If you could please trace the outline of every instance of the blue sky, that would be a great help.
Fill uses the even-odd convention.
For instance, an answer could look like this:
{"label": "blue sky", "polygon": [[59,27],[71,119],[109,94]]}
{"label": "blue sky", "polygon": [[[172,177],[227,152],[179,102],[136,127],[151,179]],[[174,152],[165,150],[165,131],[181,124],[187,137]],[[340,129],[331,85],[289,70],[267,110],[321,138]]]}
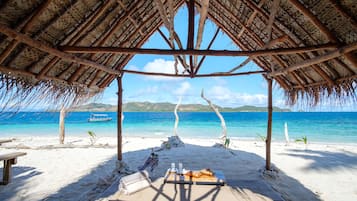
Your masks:
{"label": "blue sky", "polygon": [[[178,78],[156,77],[131,74],[125,73],[123,80],[123,102],[141,101],[158,102],[169,102],[174,103],[178,102],[179,97],[182,97],[182,103],[190,103],[207,104],[200,96],[201,90],[204,89],[206,97],[216,104],[222,106],[235,107],[244,105],[267,106],[267,86],[266,81],[260,74],[245,76],[202,78]],[[137,70],[151,72],[159,72],[174,73],[174,57],[162,55],[137,55],[126,65],[125,69]],[[212,57],[207,57],[200,70],[199,74],[228,71],[244,61],[246,57]],[[328,102],[319,105],[313,108],[305,105],[300,105],[290,108],[294,110],[317,111],[357,111],[356,104],[351,103],[343,105],[333,102]],[[175,30],[178,34],[184,47],[186,47],[187,31],[187,11],[186,7],[181,7],[175,17]],[[221,31],[210,49],[221,50],[239,50],[239,47],[234,44],[227,35]],[[100,98],[94,101],[109,104],[116,104],[117,100],[117,84],[114,80]],[[207,20],[205,25],[201,49],[206,49],[217,28],[213,22]],[[168,45],[156,31],[144,45],[143,48],[159,48],[170,49]],[[278,107],[289,108],[285,104],[284,93],[274,82],[273,89],[273,104]],[[244,72],[248,71],[261,70],[255,63],[251,62],[236,72]],[[199,15],[195,15],[195,31],[197,31]],[[163,26],[160,29],[168,36],[167,28]]]}

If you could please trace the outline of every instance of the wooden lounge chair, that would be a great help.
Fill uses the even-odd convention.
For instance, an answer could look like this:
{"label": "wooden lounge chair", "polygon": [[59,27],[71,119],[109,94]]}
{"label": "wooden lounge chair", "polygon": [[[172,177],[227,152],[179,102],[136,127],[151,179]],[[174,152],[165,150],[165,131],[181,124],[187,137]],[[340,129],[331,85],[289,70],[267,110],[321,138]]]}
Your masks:
{"label": "wooden lounge chair", "polygon": [[3,173],[3,179],[1,183],[0,181],[0,185],[7,185],[11,180],[11,174],[12,170],[11,167],[12,165],[17,163],[17,157],[26,155],[26,153],[24,152],[12,152],[14,153],[0,154],[0,161],[4,160]]}

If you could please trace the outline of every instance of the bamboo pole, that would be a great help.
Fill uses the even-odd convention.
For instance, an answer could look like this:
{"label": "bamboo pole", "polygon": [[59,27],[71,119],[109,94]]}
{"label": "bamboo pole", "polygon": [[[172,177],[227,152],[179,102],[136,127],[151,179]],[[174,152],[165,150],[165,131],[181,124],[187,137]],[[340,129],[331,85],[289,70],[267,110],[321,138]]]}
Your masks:
{"label": "bamboo pole", "polygon": [[271,170],[271,147],[272,129],[272,79],[269,79],[267,80],[268,84],[268,117],[267,128],[266,147],[266,170]]}
{"label": "bamboo pole", "polygon": [[119,76],[121,77],[117,77],[118,88],[118,92],[117,113],[117,155],[118,153],[117,158],[120,161],[122,161],[122,96],[123,92],[122,85],[122,79],[123,75]]}
{"label": "bamboo pole", "polygon": [[140,48],[132,48],[110,47],[94,47],[72,46],[62,46],[59,48],[65,52],[72,53],[102,53],[125,54],[140,54],[163,55],[179,55],[183,54],[188,55],[195,55],[218,56],[267,56],[274,55],[295,54],[304,52],[317,51],[329,49],[337,50],[338,45],[329,43],[327,44],[315,45],[311,46],[290,48],[281,48],[261,50],[247,51],[223,50],[198,50],[192,49],[180,50],[162,49]]}

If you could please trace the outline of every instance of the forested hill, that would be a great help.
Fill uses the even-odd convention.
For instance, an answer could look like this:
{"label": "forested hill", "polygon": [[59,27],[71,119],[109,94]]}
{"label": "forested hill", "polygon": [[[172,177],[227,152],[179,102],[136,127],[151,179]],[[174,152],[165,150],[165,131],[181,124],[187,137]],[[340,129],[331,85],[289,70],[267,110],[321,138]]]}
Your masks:
{"label": "forested hill", "polygon": [[[161,103],[139,102],[131,102],[123,104],[123,111],[126,112],[173,112],[176,105],[171,103]],[[117,111],[117,106],[108,104],[96,103],[89,104],[76,107],[70,109],[70,111],[78,111],[99,112],[106,112]],[[246,106],[237,107],[233,108],[229,107],[218,107],[219,111],[226,112],[263,112],[267,111],[267,107],[259,107],[246,105]],[[194,104],[181,104],[178,111],[185,112],[200,112],[213,111],[208,105]],[[282,109],[278,107],[273,107],[273,112],[289,112],[291,109]]]}

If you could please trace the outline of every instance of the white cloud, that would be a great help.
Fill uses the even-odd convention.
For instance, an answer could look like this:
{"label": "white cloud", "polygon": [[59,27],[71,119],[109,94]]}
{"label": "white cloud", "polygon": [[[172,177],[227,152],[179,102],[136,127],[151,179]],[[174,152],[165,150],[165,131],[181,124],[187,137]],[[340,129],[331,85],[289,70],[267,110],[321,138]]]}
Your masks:
{"label": "white cloud", "polygon": [[[143,67],[143,71],[146,72],[164,73],[169,74],[175,74],[175,61],[171,61],[162,59],[156,59],[153,61],[148,63]],[[173,80],[182,79],[180,78],[169,77],[161,76],[148,76],[148,79],[157,80]],[[183,72],[183,67],[178,62],[178,70],[180,72],[178,73]]]}
{"label": "white cloud", "polygon": [[174,94],[178,96],[181,96],[186,95],[186,94],[191,87],[191,84],[189,82],[185,81],[186,82],[182,82],[179,87],[179,88],[174,91]]}
{"label": "white cloud", "polygon": [[139,71],[140,70],[137,66],[131,65],[127,67],[127,70]]}
{"label": "white cloud", "polygon": [[267,96],[263,94],[256,94],[238,93],[232,92],[229,88],[221,86],[215,86],[210,89],[205,91],[207,97],[211,99],[215,104],[223,106],[227,106],[248,105],[266,105],[267,101]]}

